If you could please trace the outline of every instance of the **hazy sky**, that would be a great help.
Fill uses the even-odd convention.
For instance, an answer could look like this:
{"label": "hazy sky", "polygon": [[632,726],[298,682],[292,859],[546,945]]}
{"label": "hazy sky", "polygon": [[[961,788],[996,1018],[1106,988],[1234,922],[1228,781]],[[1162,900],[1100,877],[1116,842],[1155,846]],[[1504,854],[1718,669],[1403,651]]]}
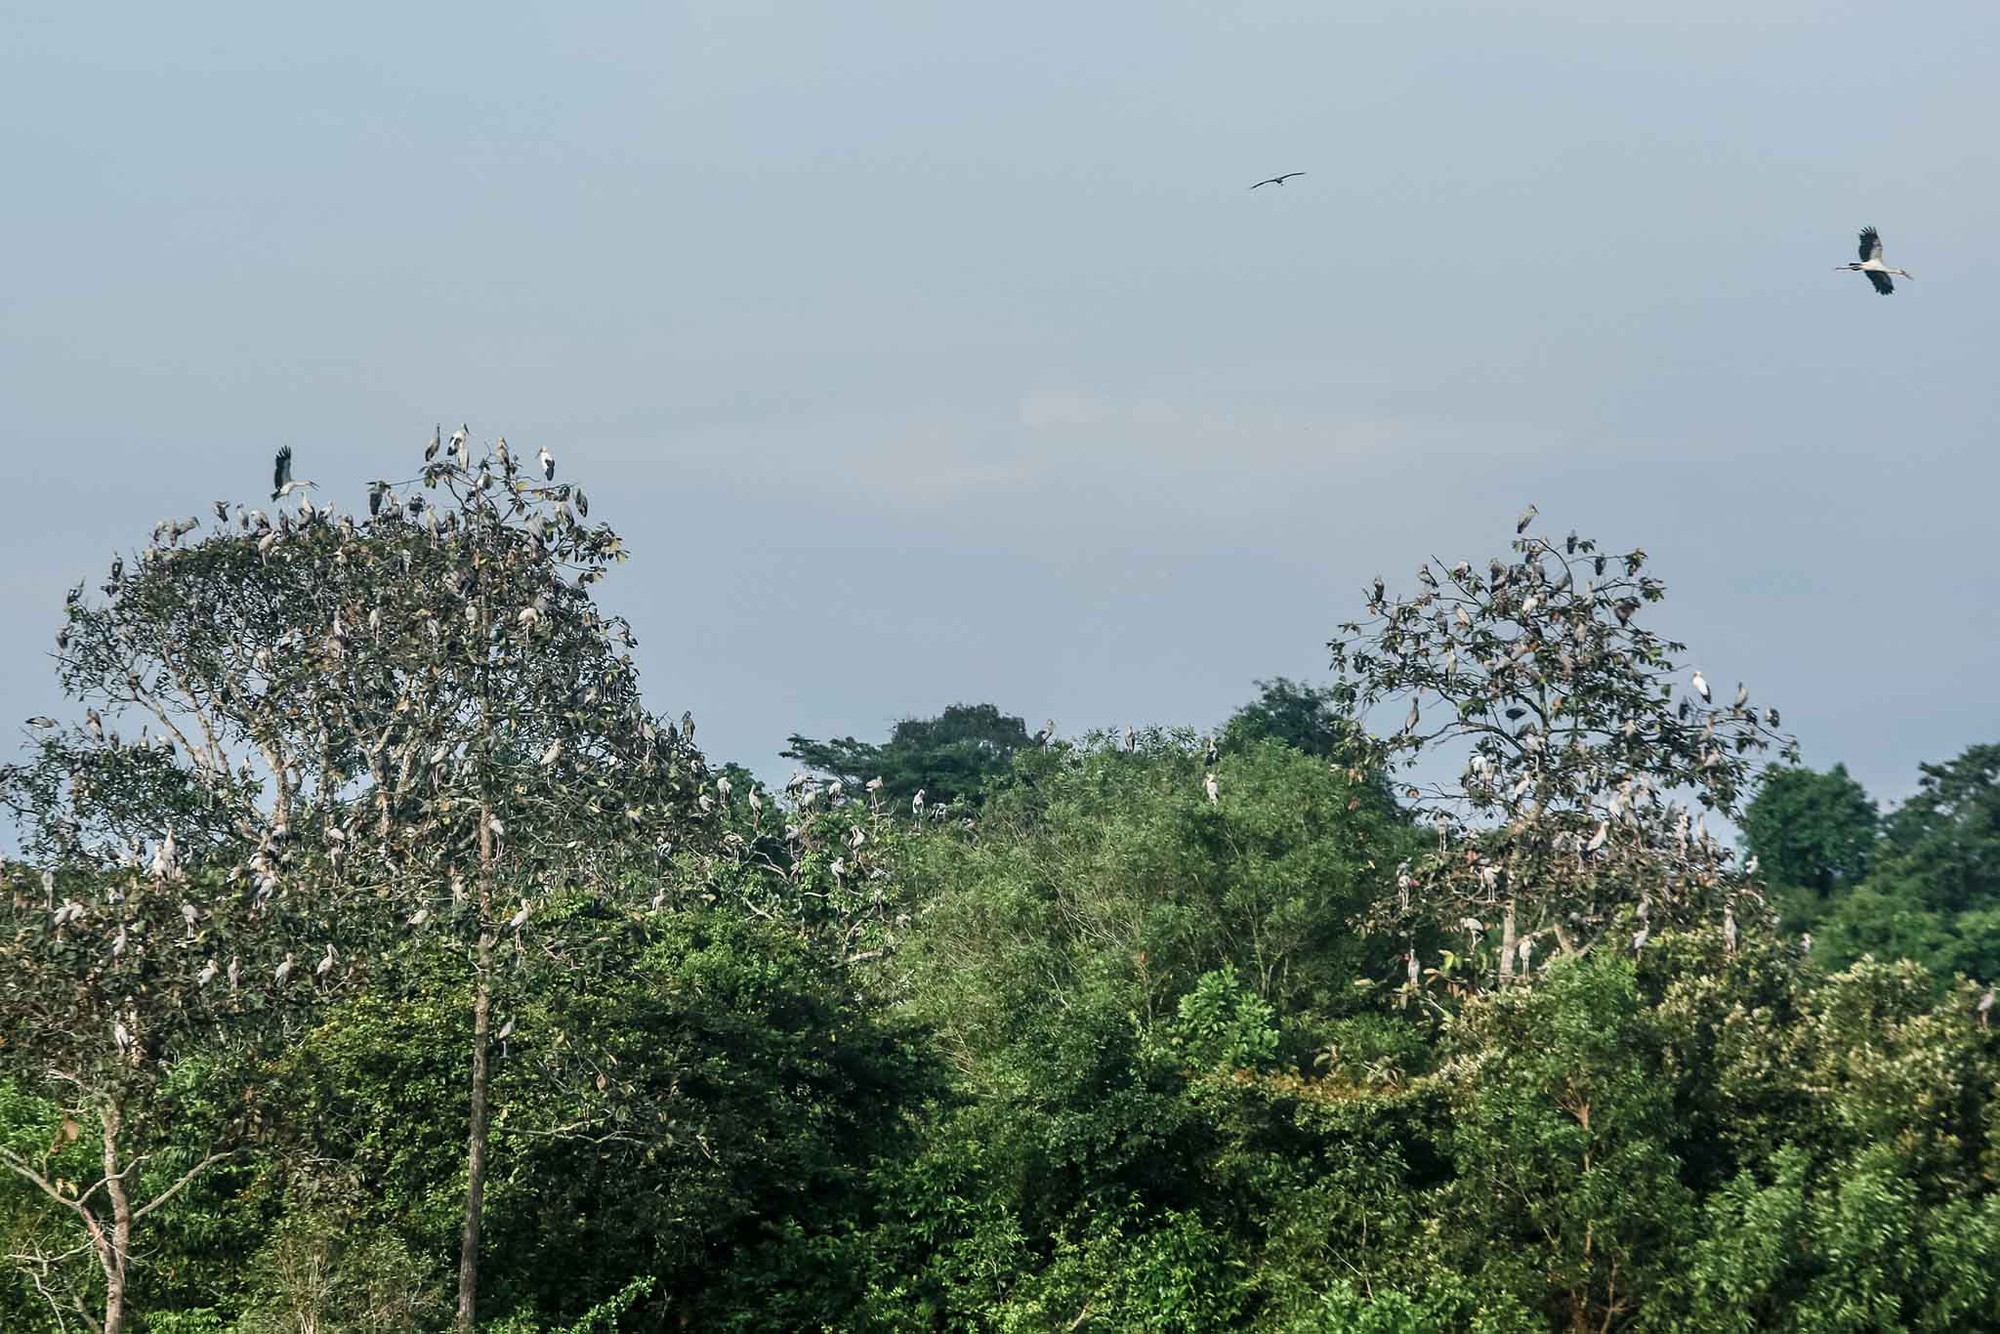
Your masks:
{"label": "hazy sky", "polygon": [[[47,659],[65,588],[166,518],[257,495],[279,442],[348,509],[374,476],[409,477],[436,420],[553,453],[635,552],[606,594],[636,624],[651,704],[698,715],[705,750],[773,773],[787,733],[881,735],[895,718],[982,699],[1072,732],[1099,725],[1217,721],[1271,674],[1324,680],[1325,643],[1372,576],[1501,550],[1530,499],[1548,527],[1648,549],[1671,589],[1662,620],[1711,679],[1780,705],[1814,764],[1843,760],[1882,798],[1906,794],[1917,765],[1999,737],[2000,182],[1991,139],[2000,119],[2000,6],[1526,0],[1512,4],[760,4],[62,7],[1,13],[0,422],[14,479],[0,588],[0,692],[18,716],[60,709]],[[1867,222],[1918,279],[1884,300],[1841,265]],[[1303,170],[1288,186],[1245,192],[1259,176]]]}

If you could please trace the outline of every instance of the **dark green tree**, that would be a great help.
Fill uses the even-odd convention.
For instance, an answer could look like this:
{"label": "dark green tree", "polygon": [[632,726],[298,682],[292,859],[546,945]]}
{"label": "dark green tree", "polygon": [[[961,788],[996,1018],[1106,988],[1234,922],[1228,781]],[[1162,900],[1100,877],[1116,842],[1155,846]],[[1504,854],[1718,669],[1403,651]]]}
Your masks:
{"label": "dark green tree", "polygon": [[1971,909],[2000,907],[2000,744],[1974,745],[1950,762],[1922,765],[1918,792],[1896,809],[1885,822],[1882,858],[1886,874],[1919,887],[1925,907],[1954,914]]}
{"label": "dark green tree", "polygon": [[1761,876],[1773,886],[1803,889],[1821,899],[1858,884],[1868,872],[1881,820],[1874,802],[1841,764],[1822,774],[1808,768],[1771,766],[1759,779],[1755,795],[1745,808],[1742,823],[1746,848],[1759,859]]}
{"label": "dark green tree", "polygon": [[905,808],[918,792],[924,792],[926,803],[978,802],[1009,772],[1013,755],[1033,745],[1022,718],[1003,714],[992,704],[955,704],[936,717],[896,722],[886,742],[861,742],[851,736],[822,742],[794,734],[783,756],[855,790],[879,777],[877,799],[896,809]]}

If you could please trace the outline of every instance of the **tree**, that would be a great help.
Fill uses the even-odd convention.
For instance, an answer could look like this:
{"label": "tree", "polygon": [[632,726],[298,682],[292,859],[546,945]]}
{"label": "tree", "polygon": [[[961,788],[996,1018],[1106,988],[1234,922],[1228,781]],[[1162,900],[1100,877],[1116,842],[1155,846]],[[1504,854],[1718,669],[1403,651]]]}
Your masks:
{"label": "tree", "polygon": [[[279,903],[261,904],[209,867],[186,867],[168,837],[156,849],[149,869],[8,871],[10,894],[0,913],[0,1081],[36,1100],[17,1140],[0,1140],[0,1165],[41,1195],[59,1243],[20,1245],[12,1258],[54,1308],[83,1316],[104,1334],[117,1334],[127,1326],[135,1266],[162,1211],[219,1164],[232,1158],[260,1132],[259,1065],[290,1034],[294,1014],[344,983],[346,966],[329,947],[326,966],[292,948],[313,937],[313,899],[303,891]],[[94,1281],[76,1269],[79,1260],[95,1264]]]}
{"label": "tree", "polygon": [[1770,767],[1759,779],[1755,795],[1745,808],[1742,825],[1748,850],[1759,859],[1762,875],[1771,885],[1801,888],[1822,899],[1858,883],[1867,874],[1881,819],[1873,801],[1840,763],[1823,774],[1804,767]]}
{"label": "tree", "polygon": [[1329,687],[1312,687],[1283,677],[1257,681],[1258,697],[1238,709],[1222,727],[1219,742],[1225,748],[1240,748],[1272,740],[1318,758],[1350,763],[1357,750],[1355,722],[1341,710],[1335,691]]}
{"label": "tree", "polygon": [[1886,873],[1921,884],[1924,906],[1947,913],[2000,906],[2000,744],[1974,745],[1948,763],[1922,765],[1918,791],[1892,813],[1885,823],[1883,861]]}
{"label": "tree", "polygon": [[[620,921],[620,896],[637,892],[633,869],[662,870],[675,843],[705,837],[693,803],[705,769],[686,725],[678,736],[643,710],[627,626],[595,609],[590,589],[625,552],[608,526],[587,524],[588,498],[575,484],[525,476],[502,440],[477,461],[463,427],[440,458],[437,440],[406,502],[388,482],[373,483],[363,518],[315,507],[303,489],[296,515],[216,505],[217,525],[189,547],[179,541],[201,526],[193,519],[164,524],[129,576],[117,560],[102,605],[73,594],[57,667],[66,690],[89,708],[85,729],[8,778],[34,848],[50,854],[115,853],[132,818],[158,829],[170,818],[238,839],[260,904],[307,882],[332,901],[324,916],[348,958],[391,955],[411,930],[452,942],[467,964],[473,1025],[468,1078],[467,1191],[460,1261],[458,1327],[469,1331],[475,1318],[488,1124],[488,1050],[499,950],[507,950],[510,977],[566,967]],[[153,785],[99,783],[88,756],[116,743],[97,709],[142,715],[165,733]],[[601,907],[570,919],[570,936],[543,935],[539,910],[560,893],[581,893]]]}
{"label": "tree", "polygon": [[922,790],[928,802],[980,801],[1009,771],[1013,754],[1033,745],[1022,718],[1001,714],[996,706],[955,704],[934,718],[899,720],[884,743],[865,743],[850,737],[820,742],[793,733],[783,756],[856,789],[872,779],[882,779],[878,797],[898,810]]}
{"label": "tree", "polygon": [[1545,935],[1561,953],[1582,949],[1618,925],[1617,908],[1635,909],[1641,923],[1693,920],[1738,887],[1725,877],[1729,855],[1676,798],[1688,793],[1705,808],[1732,815],[1749,777],[1750,756],[1777,742],[1788,757],[1794,748],[1777,735],[1778,713],[1753,709],[1743,686],[1716,699],[1698,670],[1676,689],[1681,646],[1639,625],[1640,609],[1665,597],[1664,584],[1644,573],[1645,551],[1613,557],[1574,533],[1559,541],[1525,535],[1532,511],[1519,524],[1511,560],[1489,559],[1483,576],[1465,561],[1440,571],[1421,566],[1416,595],[1392,597],[1379,578],[1365,597],[1370,620],[1345,624],[1332,649],[1336,701],[1349,712],[1408,702],[1402,724],[1376,748],[1384,766],[1407,769],[1445,749],[1466,752],[1461,776],[1408,787],[1407,795],[1437,831],[1436,849],[1406,866],[1397,889],[1367,918],[1374,926],[1408,934],[1424,923],[1483,936],[1499,916],[1498,977],[1504,985]]}

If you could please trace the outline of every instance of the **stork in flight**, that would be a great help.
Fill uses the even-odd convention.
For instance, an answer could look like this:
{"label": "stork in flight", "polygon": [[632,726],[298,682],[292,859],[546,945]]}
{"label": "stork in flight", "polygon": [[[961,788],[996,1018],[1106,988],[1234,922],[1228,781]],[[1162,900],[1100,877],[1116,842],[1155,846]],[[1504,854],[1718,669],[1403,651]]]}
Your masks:
{"label": "stork in flight", "polygon": [[1248,188],[1253,190],[1267,184],[1283,185],[1290,177],[1301,176],[1305,174],[1304,171],[1286,173],[1260,181]]}
{"label": "stork in flight", "polygon": [[315,485],[312,481],[296,480],[292,477],[292,448],[286,444],[277,451],[274,464],[274,489],[271,500],[278,501],[293,491],[308,489]]}
{"label": "stork in flight", "polygon": [[1870,225],[1859,233],[1859,253],[1861,262],[1850,263],[1838,267],[1846,270],[1865,273],[1879,294],[1888,295],[1895,291],[1891,275],[1912,279],[1906,270],[1886,266],[1883,259],[1883,246],[1877,229]]}

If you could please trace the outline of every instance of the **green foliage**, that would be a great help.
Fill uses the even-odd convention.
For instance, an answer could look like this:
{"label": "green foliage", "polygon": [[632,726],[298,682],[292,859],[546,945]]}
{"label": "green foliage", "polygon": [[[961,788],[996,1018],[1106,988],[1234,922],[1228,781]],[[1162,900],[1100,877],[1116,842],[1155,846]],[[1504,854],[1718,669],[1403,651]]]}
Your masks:
{"label": "green foliage", "polygon": [[1824,774],[1804,767],[1771,767],[1759,778],[1755,796],[1746,806],[1742,822],[1746,846],[1759,859],[1763,876],[1775,886],[1801,888],[1822,899],[1860,882],[1869,869],[1881,821],[1874,802],[1838,763]]}
{"label": "green foliage", "polygon": [[[1337,649],[1336,688],[1270,681],[1212,737],[1154,728],[1056,743],[985,704],[900,723],[884,743],[792,741],[820,777],[774,794],[645,713],[623,625],[596,612],[587,589],[623,551],[578,491],[456,442],[408,506],[378,483],[363,522],[312,507],[203,534],[177,523],[95,600],[71,599],[59,667],[86,720],[47,728],[0,783],[34,863],[7,866],[0,936],[0,1329],[375,1334],[480,1326],[513,1334],[663,1334],[669,1330],[1859,1331],[2000,1329],[2000,1042],[1986,980],[2000,975],[2000,745],[1925,767],[1919,793],[1884,820],[1843,770],[1768,769],[1742,822],[1774,895],[1819,942],[1774,934],[1759,879],[1737,872],[1681,797],[1732,810],[1777,716],[1675,679],[1678,648],[1634,623],[1664,589],[1632,554],[1522,536],[1510,560],[1420,572],[1412,599],[1377,588]],[[1398,810],[1385,765],[1445,741],[1469,752],[1459,784],[1402,790],[1423,818]],[[1350,712],[1396,695],[1407,722],[1387,740],[1367,737]],[[455,1309],[456,1277],[480,1279],[477,1310]]]}
{"label": "green foliage", "polygon": [[1361,739],[1353,720],[1340,709],[1334,689],[1312,687],[1283,677],[1256,682],[1258,697],[1237,710],[1222,727],[1220,741],[1225,749],[1245,750],[1271,740],[1317,758],[1349,765],[1359,760]]}
{"label": "green foliage", "polygon": [[917,793],[923,792],[927,803],[980,802],[1009,772],[1012,755],[1033,745],[1022,718],[1003,714],[992,704],[955,704],[933,718],[899,720],[884,743],[867,743],[848,737],[823,742],[793,734],[783,756],[855,789],[878,777],[881,781],[878,798],[895,809],[906,809]]}

